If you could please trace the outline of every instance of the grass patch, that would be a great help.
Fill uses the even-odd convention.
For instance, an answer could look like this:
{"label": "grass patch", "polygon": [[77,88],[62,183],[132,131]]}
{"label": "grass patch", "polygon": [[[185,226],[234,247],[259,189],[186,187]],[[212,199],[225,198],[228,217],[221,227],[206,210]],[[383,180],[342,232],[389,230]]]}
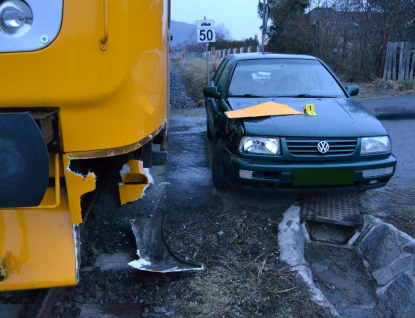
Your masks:
{"label": "grass patch", "polygon": [[[173,63],[179,68],[183,80],[189,94],[195,103],[196,107],[200,108],[204,107],[203,87],[207,86],[207,72],[206,59],[202,58],[189,58],[191,59],[176,58]],[[214,73],[212,70],[212,66],[211,62],[209,66],[210,72],[210,79],[213,79]]]}
{"label": "grass patch", "polygon": [[[273,317],[331,317],[328,313],[311,301],[307,287],[296,273],[290,271],[286,264],[280,261],[277,242],[278,226],[282,216],[260,208],[240,208],[236,210],[230,210],[210,211],[208,220],[202,215],[181,226],[182,230],[173,232],[167,228],[169,245],[176,254],[183,255],[194,255],[188,260],[205,264],[207,268],[203,272],[189,276],[173,288],[182,290],[180,297],[176,302],[174,310],[179,317]],[[218,235],[219,230],[223,231],[224,235]]]}
{"label": "grass patch", "polygon": [[413,90],[415,89],[415,80],[411,79],[407,79],[409,80],[402,80],[397,82],[398,88],[398,90],[402,91],[406,91]]}

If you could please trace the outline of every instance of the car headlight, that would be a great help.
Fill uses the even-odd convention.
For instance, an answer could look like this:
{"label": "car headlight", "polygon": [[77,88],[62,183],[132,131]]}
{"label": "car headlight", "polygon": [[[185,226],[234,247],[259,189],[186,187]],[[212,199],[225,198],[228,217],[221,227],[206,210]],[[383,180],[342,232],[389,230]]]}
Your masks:
{"label": "car headlight", "polygon": [[279,138],[275,137],[274,138],[260,137],[256,137],[244,136],[241,140],[239,148],[239,151],[243,153],[257,154],[280,155],[280,143]]}
{"label": "car headlight", "polygon": [[391,144],[390,140],[388,136],[382,136],[380,137],[372,137],[362,138],[361,143],[361,154],[363,155],[381,153],[391,152]]}
{"label": "car headlight", "polygon": [[0,3],[0,31],[10,36],[17,37],[22,35],[28,32],[33,22],[33,15],[32,11],[28,5],[24,1],[18,0],[6,0]]}

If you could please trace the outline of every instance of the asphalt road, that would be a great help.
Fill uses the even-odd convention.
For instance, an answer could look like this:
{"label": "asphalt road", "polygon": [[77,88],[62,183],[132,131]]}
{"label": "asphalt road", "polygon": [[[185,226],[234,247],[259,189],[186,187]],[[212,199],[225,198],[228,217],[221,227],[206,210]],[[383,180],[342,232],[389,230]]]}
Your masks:
{"label": "asphalt road", "polygon": [[[367,207],[370,214],[381,217],[404,218],[398,221],[402,223],[415,221],[415,184],[414,162],[415,152],[413,137],[415,134],[415,95],[404,96],[361,100],[360,102],[375,116],[379,119],[389,134],[391,139],[393,153],[398,161],[397,168],[394,176],[384,188],[368,191],[363,198],[368,203]],[[415,235],[415,231],[410,232],[410,227],[407,228],[403,227],[404,231],[413,236]],[[406,224],[393,224],[399,226]]]}
{"label": "asphalt road", "polygon": [[[193,109],[189,110],[172,110],[170,122],[168,153],[168,164],[164,167],[151,168],[151,172],[155,182],[146,195],[162,196],[158,205],[158,212],[173,216],[169,221],[179,220],[190,216],[194,213],[205,213],[208,218],[210,209],[231,209],[240,206],[256,206],[261,205],[262,208],[269,209],[283,213],[287,207],[296,200],[297,195],[283,195],[264,193],[251,193],[234,190],[224,191],[219,191],[214,188],[211,177],[211,164],[213,149],[213,143],[206,136],[206,117],[204,109]],[[161,186],[164,187],[163,194],[159,191]]]}

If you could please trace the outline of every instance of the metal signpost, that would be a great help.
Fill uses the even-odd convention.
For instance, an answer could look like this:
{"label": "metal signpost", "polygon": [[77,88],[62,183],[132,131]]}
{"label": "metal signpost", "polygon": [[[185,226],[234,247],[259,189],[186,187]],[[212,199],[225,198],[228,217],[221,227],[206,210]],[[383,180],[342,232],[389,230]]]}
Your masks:
{"label": "metal signpost", "polygon": [[207,82],[209,86],[210,84],[209,73],[208,52],[208,48],[209,42],[215,42],[216,40],[215,27],[215,20],[209,19],[211,20],[206,20],[206,18],[203,20],[198,20],[196,21],[197,29],[197,42],[200,43],[206,43],[206,54],[207,76]]}

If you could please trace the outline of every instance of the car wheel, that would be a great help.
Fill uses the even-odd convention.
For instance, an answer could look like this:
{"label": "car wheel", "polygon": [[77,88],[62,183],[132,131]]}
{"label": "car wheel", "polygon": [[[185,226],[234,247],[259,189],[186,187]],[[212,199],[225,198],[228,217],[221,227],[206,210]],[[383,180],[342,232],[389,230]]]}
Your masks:
{"label": "car wheel", "polygon": [[224,190],[229,189],[229,186],[225,180],[224,175],[224,168],[223,155],[222,156],[223,151],[222,148],[225,147],[226,143],[223,139],[219,139],[216,144],[215,146],[212,165],[212,174],[213,184],[216,188],[220,190]]}
{"label": "car wheel", "polygon": [[213,140],[213,138],[209,125],[208,118],[206,115],[206,123],[207,133],[207,137],[209,140]]}

